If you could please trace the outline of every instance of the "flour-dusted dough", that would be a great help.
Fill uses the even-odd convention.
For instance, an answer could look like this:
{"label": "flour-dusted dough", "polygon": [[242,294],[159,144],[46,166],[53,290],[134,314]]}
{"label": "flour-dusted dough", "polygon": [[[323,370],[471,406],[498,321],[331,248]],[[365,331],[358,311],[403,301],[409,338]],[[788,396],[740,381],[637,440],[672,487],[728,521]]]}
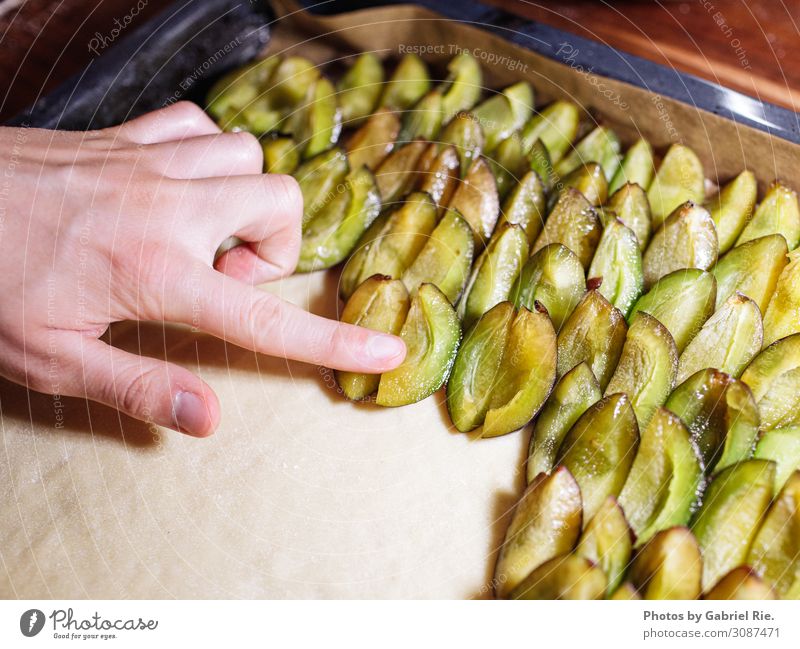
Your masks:
{"label": "flour-dusted dough", "polygon": [[[451,598],[486,596],[496,549],[506,527],[505,515],[521,491],[526,434],[481,441],[453,431],[440,393],[418,404],[394,410],[350,403],[338,394],[331,375],[322,368],[260,356],[184,329],[127,323],[111,330],[116,345],[168,358],[195,370],[217,390],[224,413],[217,435],[202,440],[148,427],[102,406],[63,398],[64,429],[55,429],[57,405],[52,397],[28,392],[3,380],[0,384],[2,439],[0,478],[0,596],[26,598],[282,598],[422,597]],[[336,317],[336,274],[318,273],[290,278],[268,289],[317,312]]]}

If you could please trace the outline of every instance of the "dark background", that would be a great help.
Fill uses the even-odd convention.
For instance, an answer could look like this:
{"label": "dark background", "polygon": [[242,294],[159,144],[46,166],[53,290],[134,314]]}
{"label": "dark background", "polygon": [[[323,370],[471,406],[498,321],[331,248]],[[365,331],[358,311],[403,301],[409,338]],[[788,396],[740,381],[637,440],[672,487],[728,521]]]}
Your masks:
{"label": "dark background", "polygon": [[[564,2],[530,2],[519,0],[483,0],[515,14],[549,24],[702,77],[796,111],[800,104],[800,0],[688,0],[684,2],[571,0]],[[90,45],[101,53],[105,50],[97,42],[108,41],[106,48],[113,46],[112,31],[124,20],[134,28],[173,3],[168,0],[141,0],[142,10],[137,10],[138,0],[2,0],[0,8],[0,120],[9,119],[96,57]]]}

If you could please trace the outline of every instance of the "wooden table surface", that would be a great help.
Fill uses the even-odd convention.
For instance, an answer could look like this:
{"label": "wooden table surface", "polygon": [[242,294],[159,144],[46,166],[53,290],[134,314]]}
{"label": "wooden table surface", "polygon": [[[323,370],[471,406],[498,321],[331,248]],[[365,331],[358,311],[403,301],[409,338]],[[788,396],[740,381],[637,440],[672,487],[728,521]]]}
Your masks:
{"label": "wooden table surface", "polygon": [[[530,2],[519,0],[484,0],[508,11],[601,41],[615,47],[697,75],[768,101],[798,110],[800,106],[800,0],[712,0],[613,2],[574,0],[554,2]],[[113,46],[115,30],[125,35],[119,24],[134,28],[169,5],[175,0],[4,0],[0,2],[0,86],[6,90],[0,97],[0,120],[8,119],[82,67],[105,48]]]}

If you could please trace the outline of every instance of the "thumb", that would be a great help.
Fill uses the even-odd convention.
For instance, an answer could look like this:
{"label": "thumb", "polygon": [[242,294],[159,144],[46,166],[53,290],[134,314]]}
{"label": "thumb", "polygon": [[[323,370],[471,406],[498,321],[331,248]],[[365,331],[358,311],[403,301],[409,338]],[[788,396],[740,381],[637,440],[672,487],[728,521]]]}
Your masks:
{"label": "thumb", "polygon": [[62,388],[63,395],[87,398],[102,403],[143,421],[174,429],[195,437],[204,437],[212,434],[219,423],[220,409],[217,397],[210,387],[190,371],[171,363],[129,353],[92,338],[88,338],[76,333],[68,333],[62,347],[70,370],[69,377]]}

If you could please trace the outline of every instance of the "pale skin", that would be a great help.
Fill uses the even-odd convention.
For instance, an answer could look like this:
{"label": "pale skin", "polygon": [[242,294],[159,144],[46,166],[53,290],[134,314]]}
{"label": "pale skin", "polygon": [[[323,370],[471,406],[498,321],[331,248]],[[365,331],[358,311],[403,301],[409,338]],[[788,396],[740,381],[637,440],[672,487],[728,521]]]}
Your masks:
{"label": "pale skin", "polygon": [[[84,133],[0,127],[0,375],[37,391],[91,399],[135,417],[198,437],[212,435],[220,420],[220,404],[213,390],[192,372],[177,365],[125,352],[98,340],[112,322],[127,320],[184,323],[240,346],[262,353],[344,370],[377,373],[397,367],[406,354],[401,338],[318,317],[253,286],[292,274],[299,254],[302,197],[292,177],[262,174],[262,153],[257,139],[246,133],[222,133],[197,105],[182,102],[112,128]],[[220,244],[234,234],[246,242],[214,260]]]}

